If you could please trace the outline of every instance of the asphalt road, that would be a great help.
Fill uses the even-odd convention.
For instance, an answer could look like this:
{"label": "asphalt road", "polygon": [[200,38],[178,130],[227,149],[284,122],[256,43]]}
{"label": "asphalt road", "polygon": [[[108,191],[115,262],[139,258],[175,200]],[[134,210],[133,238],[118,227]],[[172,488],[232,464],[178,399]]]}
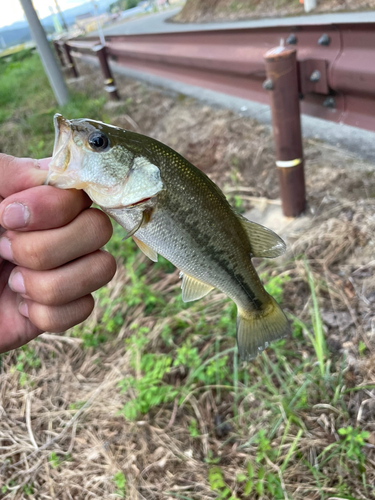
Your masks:
{"label": "asphalt road", "polygon": [[[180,6],[179,8],[169,10],[154,14],[147,15],[134,19],[127,19],[114,25],[104,28],[104,34],[108,35],[158,33],[161,32],[173,32],[205,30],[247,28],[251,28],[271,26],[293,26],[298,25],[321,24],[327,25],[338,23],[350,23],[375,22],[375,11],[365,12],[355,12],[328,14],[308,15],[295,17],[275,18],[268,18],[253,20],[215,23],[194,23],[182,24],[166,21],[180,10]],[[96,33],[90,33],[91,37]]]}

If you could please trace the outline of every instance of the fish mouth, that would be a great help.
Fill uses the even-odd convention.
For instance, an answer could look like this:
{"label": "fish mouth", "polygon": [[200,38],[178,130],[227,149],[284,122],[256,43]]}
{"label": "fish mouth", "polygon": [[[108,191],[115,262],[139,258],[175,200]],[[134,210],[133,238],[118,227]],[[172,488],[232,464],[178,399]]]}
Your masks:
{"label": "fish mouth", "polygon": [[65,145],[67,136],[71,136],[71,128],[70,121],[66,119],[60,114],[56,113],[54,116],[53,120],[55,132],[55,141],[53,151],[53,156],[55,156],[58,151]]}
{"label": "fish mouth", "polygon": [[49,171],[44,184],[47,185],[53,185],[62,188],[73,188],[81,189],[85,187],[84,183],[80,183],[75,172],[71,169],[67,171],[71,161],[71,147],[73,140],[73,135],[70,121],[66,119],[60,114],[55,114],[53,119],[55,131],[55,139],[52,159],[49,165]]}
{"label": "fish mouth", "polygon": [[125,208],[132,208],[139,205],[146,203],[151,200],[152,197],[148,197],[140,200],[131,204],[125,206]]}

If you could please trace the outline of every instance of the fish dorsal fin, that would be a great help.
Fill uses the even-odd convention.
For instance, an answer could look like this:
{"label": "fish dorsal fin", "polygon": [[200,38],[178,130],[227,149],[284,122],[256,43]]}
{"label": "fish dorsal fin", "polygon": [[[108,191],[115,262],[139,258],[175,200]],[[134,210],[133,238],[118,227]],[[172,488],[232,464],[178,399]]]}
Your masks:
{"label": "fish dorsal fin", "polygon": [[251,257],[275,258],[285,253],[286,249],[286,244],[278,235],[271,230],[257,223],[248,220],[242,216],[238,216],[242,225],[249,239],[251,246]]}
{"label": "fish dorsal fin", "polygon": [[186,274],[180,273],[180,279],[182,276],[182,282],[181,286],[182,290],[182,299],[184,302],[188,302],[200,299],[210,292],[214,287],[198,280]]}
{"label": "fish dorsal fin", "polygon": [[158,254],[151,248],[143,242],[134,236],[133,237],[134,241],[142,252],[149,258],[154,262],[158,262]]}

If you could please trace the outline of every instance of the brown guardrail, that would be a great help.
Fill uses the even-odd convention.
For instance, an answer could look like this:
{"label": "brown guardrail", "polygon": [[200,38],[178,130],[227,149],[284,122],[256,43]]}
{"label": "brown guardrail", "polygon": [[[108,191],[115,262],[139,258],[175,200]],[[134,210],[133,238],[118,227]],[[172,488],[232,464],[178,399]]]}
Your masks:
{"label": "brown guardrail", "polygon": [[[104,74],[106,89],[114,99],[118,97],[112,74],[106,60],[106,56],[126,67],[203,87],[271,105],[275,138],[284,214],[292,216],[298,215],[304,208],[304,189],[302,144],[300,135],[299,112],[320,118],[375,131],[375,25],[371,23],[343,24],[333,25],[312,25],[221,30],[193,31],[188,32],[106,36],[105,50],[101,50],[98,38],[77,39],[55,43],[59,58],[63,59],[62,43],[73,76],[76,70],[70,57],[97,53]],[[271,49],[285,45],[277,57]],[[286,127],[291,127],[291,133],[279,133]],[[271,52],[272,57],[267,56],[267,71],[264,57]],[[289,76],[285,78],[283,67]]]}
{"label": "brown guardrail", "polygon": [[[256,101],[269,104],[269,94],[261,87],[266,77],[264,58],[266,52],[279,44],[281,39],[296,49],[299,75],[298,81],[302,113],[375,131],[375,25],[371,22],[357,24],[315,25],[289,27],[202,31],[137,35],[106,36],[107,53],[110,58],[127,67],[204,87]],[[93,45],[100,43],[96,37],[68,41],[74,55],[90,52]]]}

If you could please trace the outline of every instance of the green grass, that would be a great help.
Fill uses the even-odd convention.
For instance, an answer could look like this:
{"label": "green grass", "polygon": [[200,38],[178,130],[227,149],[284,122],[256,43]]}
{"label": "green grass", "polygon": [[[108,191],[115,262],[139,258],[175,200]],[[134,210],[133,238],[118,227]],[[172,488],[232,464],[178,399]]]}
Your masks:
{"label": "green grass", "polygon": [[0,151],[17,156],[29,156],[37,158],[51,156],[54,140],[53,115],[58,112],[69,118],[89,117],[95,119],[103,120],[107,117],[103,112],[103,107],[106,101],[104,95],[93,99],[88,99],[84,93],[70,91],[70,102],[64,106],[57,106],[38,54],[26,55],[23,59],[19,57],[13,62],[0,64],[0,130],[2,134],[7,133],[0,142]]}

